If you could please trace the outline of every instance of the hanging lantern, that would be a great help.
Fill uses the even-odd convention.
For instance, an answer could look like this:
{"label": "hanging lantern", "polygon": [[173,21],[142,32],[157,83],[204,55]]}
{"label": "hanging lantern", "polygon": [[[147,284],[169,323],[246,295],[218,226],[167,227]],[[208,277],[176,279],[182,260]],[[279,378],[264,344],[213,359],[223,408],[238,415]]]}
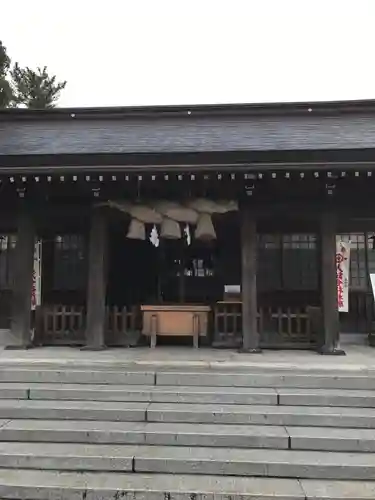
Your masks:
{"label": "hanging lantern", "polygon": [[145,224],[142,222],[136,219],[132,218],[129,227],[127,235],[127,238],[131,239],[135,239],[145,241],[146,239],[146,235]]}
{"label": "hanging lantern", "polygon": [[211,241],[216,239],[216,233],[212,221],[211,215],[205,213],[200,215],[198,221],[197,226],[195,232],[195,238],[206,241]]}
{"label": "hanging lantern", "polygon": [[169,218],[165,217],[162,222],[161,227],[160,237],[166,239],[181,239],[182,235],[181,234],[181,229],[179,223]]}

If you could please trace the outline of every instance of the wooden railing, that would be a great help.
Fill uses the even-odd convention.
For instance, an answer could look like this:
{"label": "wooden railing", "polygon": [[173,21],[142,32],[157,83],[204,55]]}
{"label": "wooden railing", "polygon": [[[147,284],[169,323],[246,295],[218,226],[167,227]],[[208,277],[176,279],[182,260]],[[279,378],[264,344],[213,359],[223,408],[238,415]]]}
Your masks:
{"label": "wooden railing", "polygon": [[39,323],[38,327],[41,331],[38,336],[42,344],[80,344],[84,343],[85,315],[85,308],[81,306],[56,304],[42,306],[39,311]]}
{"label": "wooden railing", "polygon": [[233,301],[233,302],[227,301],[229,302],[217,302],[214,308],[214,339],[213,344],[218,347],[229,347],[240,346],[242,342],[242,303]]}
{"label": "wooden railing", "polygon": [[[260,307],[258,311],[257,321],[262,345],[272,347],[283,347],[287,346],[294,347],[303,347],[316,344],[316,333],[313,328],[311,312],[308,307],[302,308]],[[230,347],[242,345],[242,302],[227,302],[219,302],[215,305],[214,312],[214,343],[217,347],[226,346]]]}
{"label": "wooden railing", "polygon": [[[260,307],[258,311],[258,329],[260,333],[262,345],[272,347],[302,347],[311,346],[316,343],[316,331],[313,327],[313,319],[308,307],[302,308]],[[42,344],[84,344],[86,315],[84,307],[58,304],[60,305],[44,305],[39,312],[39,322],[42,335],[40,337]],[[231,347],[242,345],[242,302],[218,302],[213,309],[214,346]],[[132,333],[141,331],[141,319],[138,307],[131,308],[112,306],[106,308],[106,344],[110,346],[124,346],[129,344],[129,337]]]}
{"label": "wooden railing", "polygon": [[123,307],[114,306],[106,308],[106,344],[110,346],[127,346],[129,343],[129,335],[137,330],[140,330],[139,319],[139,308],[135,307]]}
{"label": "wooden railing", "polygon": [[261,320],[259,329],[263,343],[271,346],[274,344],[284,346],[288,345],[293,346],[300,345],[302,346],[316,343],[312,335],[311,318],[307,309],[302,307],[286,308],[285,309],[280,307],[276,308],[269,307],[260,309]]}
{"label": "wooden railing", "polygon": [[[56,304],[42,306],[38,311],[36,320],[38,333],[37,337],[39,343],[46,344],[84,344],[85,340],[85,334],[86,314],[85,307],[81,306]],[[106,321],[105,325],[106,335],[106,344],[110,346],[121,346],[128,345],[127,335],[130,333],[140,329],[138,322],[139,314],[137,308],[132,308],[113,306],[106,308]]]}

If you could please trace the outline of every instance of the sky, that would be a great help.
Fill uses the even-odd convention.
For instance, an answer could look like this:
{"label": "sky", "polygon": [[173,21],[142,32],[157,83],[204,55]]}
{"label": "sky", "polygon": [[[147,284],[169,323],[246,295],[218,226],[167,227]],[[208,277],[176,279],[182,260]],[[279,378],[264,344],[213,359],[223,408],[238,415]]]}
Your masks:
{"label": "sky", "polygon": [[49,0],[0,0],[0,37],[13,60],[30,67],[47,66],[50,71],[68,82],[59,102],[59,106],[117,106],[136,105],[308,101],[375,98],[375,0],[83,0],[67,0],[60,2]]}

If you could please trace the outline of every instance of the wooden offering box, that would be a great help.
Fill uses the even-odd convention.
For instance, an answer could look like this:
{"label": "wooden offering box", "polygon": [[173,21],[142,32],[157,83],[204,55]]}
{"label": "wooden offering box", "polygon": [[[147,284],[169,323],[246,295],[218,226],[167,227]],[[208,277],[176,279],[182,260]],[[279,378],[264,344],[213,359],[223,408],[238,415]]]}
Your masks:
{"label": "wooden offering box", "polygon": [[143,334],[151,337],[151,347],[156,347],[157,335],[164,336],[193,336],[193,344],[196,349],[199,345],[199,336],[207,336],[208,314],[211,310],[209,306],[199,305],[190,305],[182,304],[180,305],[142,305],[141,309],[143,317]]}

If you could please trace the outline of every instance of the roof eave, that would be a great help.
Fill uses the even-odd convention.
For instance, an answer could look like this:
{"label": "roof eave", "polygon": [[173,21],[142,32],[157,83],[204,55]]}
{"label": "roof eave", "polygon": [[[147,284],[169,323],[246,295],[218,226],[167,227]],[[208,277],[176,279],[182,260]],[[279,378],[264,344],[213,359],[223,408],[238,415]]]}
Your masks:
{"label": "roof eave", "polygon": [[142,117],[157,118],[181,114],[188,116],[192,114],[197,115],[242,115],[281,115],[316,113],[323,114],[355,112],[375,112],[375,99],[368,100],[328,101],[265,103],[212,104],[204,105],[196,104],[192,105],[144,106],[112,107],[61,107],[39,110],[20,108],[13,108],[0,110],[0,121],[17,120],[63,120],[75,118],[80,119],[117,119],[135,117]]}

